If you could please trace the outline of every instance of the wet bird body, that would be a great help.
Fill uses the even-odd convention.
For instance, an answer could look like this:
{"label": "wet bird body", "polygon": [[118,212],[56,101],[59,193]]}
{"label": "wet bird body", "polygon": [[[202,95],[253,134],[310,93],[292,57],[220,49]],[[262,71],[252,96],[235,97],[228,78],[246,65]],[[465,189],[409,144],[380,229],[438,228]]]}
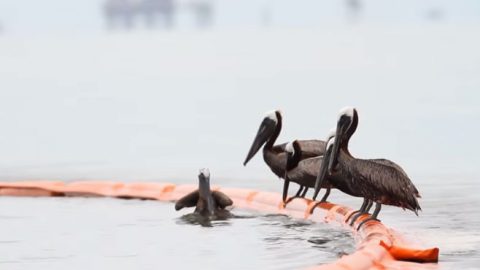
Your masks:
{"label": "wet bird body", "polygon": [[[386,205],[392,205],[412,210],[417,214],[421,209],[416,197],[420,197],[418,191],[406,174],[399,166],[389,160],[381,159],[373,160],[357,159],[342,151],[341,151],[338,157],[336,171],[332,174],[338,176],[342,179],[348,179],[348,183],[340,183],[346,185],[346,190],[351,191],[355,190],[355,193],[370,200]],[[334,182],[336,187],[338,182]],[[340,189],[345,189],[343,185]]]}
{"label": "wet bird body", "polygon": [[194,212],[202,216],[214,216],[220,213],[223,214],[226,207],[232,205],[233,201],[229,197],[223,193],[219,191],[211,191],[210,186],[210,175],[209,171],[204,169],[200,171],[199,178],[199,188],[183,197],[176,202],[175,206],[175,210],[179,210],[185,207],[196,207]]}
{"label": "wet bird body", "polygon": [[[315,194],[317,193],[321,184],[325,178],[329,177],[330,182],[333,186],[350,195],[364,198],[364,204],[359,212],[365,211],[364,205],[368,202],[376,202],[375,210],[371,217],[363,221],[359,226],[369,220],[376,219],[381,209],[381,204],[396,206],[411,210],[418,215],[418,210],[422,210],[417,200],[420,196],[418,191],[405,172],[398,164],[386,159],[359,159],[352,156],[349,151],[348,144],[351,137],[355,131],[358,124],[358,115],[356,109],[348,107],[340,112],[337,124],[335,139],[333,145],[330,141],[327,145],[326,157],[321,165],[319,174],[316,181]],[[332,182],[332,178],[337,180]]]}
{"label": "wet bird body", "polygon": [[[287,159],[287,152],[285,151],[286,143],[279,145],[269,148],[264,147],[263,152],[263,157],[265,162],[274,174],[281,178],[284,178]],[[311,158],[317,157],[323,155],[325,147],[325,142],[320,140],[298,140],[301,150],[300,162],[306,161],[307,164],[312,162]],[[309,187],[313,187],[315,180],[313,182]],[[318,166],[317,168],[317,174],[318,172]]]}

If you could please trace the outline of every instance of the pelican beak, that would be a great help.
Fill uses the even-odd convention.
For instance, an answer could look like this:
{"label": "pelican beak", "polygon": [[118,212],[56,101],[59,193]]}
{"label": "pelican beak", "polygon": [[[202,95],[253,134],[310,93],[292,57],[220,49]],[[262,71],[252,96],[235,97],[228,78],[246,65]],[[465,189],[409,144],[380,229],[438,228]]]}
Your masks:
{"label": "pelican beak", "polygon": [[209,195],[211,191],[210,189],[209,176],[207,176],[201,173],[198,177],[199,179],[199,194],[200,196],[205,198]]}
{"label": "pelican beak", "polygon": [[276,122],[268,118],[265,118],[262,122],[258,130],[250,149],[245,160],[243,164],[245,166],[250,160],[258,151],[262,146],[267,141],[274,131],[276,126]]}
{"label": "pelican beak", "polygon": [[203,199],[206,203],[206,207],[209,213],[212,214],[214,213],[214,207],[211,193],[210,184],[210,177],[211,176],[200,173],[199,176],[199,198]]}
{"label": "pelican beak", "polygon": [[331,154],[331,158],[325,159],[328,163],[328,172],[331,173],[336,164],[338,156],[340,144],[346,133],[350,124],[348,118],[342,117],[338,120],[335,137],[333,145],[333,150]]}
{"label": "pelican beak", "polygon": [[316,196],[317,197],[328,171],[328,165],[330,160],[332,156],[332,149],[333,149],[332,145],[328,146],[327,144],[327,148],[323,157],[321,164],[319,173],[317,176],[314,188],[314,191],[313,200],[316,200]]}

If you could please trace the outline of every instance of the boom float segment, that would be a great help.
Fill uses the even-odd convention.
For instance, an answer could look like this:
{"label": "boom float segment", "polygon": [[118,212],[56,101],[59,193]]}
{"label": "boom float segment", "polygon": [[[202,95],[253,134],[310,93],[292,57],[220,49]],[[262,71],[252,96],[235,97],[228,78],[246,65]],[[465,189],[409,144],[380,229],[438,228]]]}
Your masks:
{"label": "boom float segment", "polygon": [[[263,212],[285,214],[295,218],[303,218],[318,222],[337,223],[353,231],[357,244],[357,250],[353,254],[347,255],[332,263],[313,267],[309,269],[328,270],[338,269],[347,270],[384,269],[390,270],[405,269],[438,269],[437,264],[431,264],[438,261],[439,248],[422,249],[404,239],[401,234],[385,226],[377,221],[370,221],[362,226],[358,233],[354,228],[369,215],[360,216],[352,228],[345,223],[346,218],[351,214],[353,210],[345,206],[329,203],[322,203],[315,209],[311,209],[315,202],[307,199],[296,198],[284,208],[280,193],[264,192],[246,189],[213,187],[212,190],[220,190],[229,196],[234,202],[234,207],[248,209]],[[150,183],[146,182],[128,183],[105,181],[83,181],[66,183],[58,181],[24,181],[20,182],[0,182],[0,196],[91,196],[142,199],[165,201],[175,201],[197,188],[193,185],[176,185],[169,183]]]}

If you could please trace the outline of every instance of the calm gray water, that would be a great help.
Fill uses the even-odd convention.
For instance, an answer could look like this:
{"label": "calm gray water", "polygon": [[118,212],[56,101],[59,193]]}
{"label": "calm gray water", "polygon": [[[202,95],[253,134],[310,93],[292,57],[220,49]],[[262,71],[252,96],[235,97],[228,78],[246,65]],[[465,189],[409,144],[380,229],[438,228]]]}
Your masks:
{"label": "calm gray water", "polygon": [[204,227],[190,223],[184,215],[192,211],[174,212],[173,204],[152,201],[82,198],[1,198],[0,203],[2,211],[0,229],[5,232],[0,243],[1,260],[0,265],[2,269],[154,269],[169,267],[175,269],[296,269],[311,265],[334,260],[339,256],[354,251],[353,240],[348,232],[323,224],[315,224],[308,221],[294,220],[282,215],[270,215],[234,210],[236,217],[229,220],[212,222],[212,227]]}

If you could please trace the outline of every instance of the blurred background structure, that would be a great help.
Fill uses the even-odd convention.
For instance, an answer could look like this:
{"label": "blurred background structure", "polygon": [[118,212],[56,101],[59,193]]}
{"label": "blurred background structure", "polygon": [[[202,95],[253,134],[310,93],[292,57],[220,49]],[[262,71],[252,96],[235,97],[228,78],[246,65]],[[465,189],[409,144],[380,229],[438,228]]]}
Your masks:
{"label": "blurred background structure", "polygon": [[129,29],[136,25],[140,20],[146,27],[151,28],[155,27],[161,22],[165,28],[172,28],[178,12],[183,11],[188,11],[192,12],[196,19],[195,21],[198,26],[205,27],[212,21],[212,4],[210,0],[189,0],[185,1],[163,0],[106,0],[104,7],[104,13],[106,18],[107,24],[111,29],[119,26],[124,28]]}
{"label": "blurred background structure", "polygon": [[119,24],[126,28],[131,28],[137,19],[142,19],[148,27],[153,27],[157,23],[158,17],[161,17],[166,27],[171,27],[172,23],[174,8],[172,0],[144,0],[140,1],[128,0],[107,0],[104,7],[105,17],[109,26],[113,27]]}
{"label": "blurred background structure", "polygon": [[46,0],[32,3],[25,0],[14,1],[10,0],[0,0],[0,17],[11,34],[29,33],[94,32],[106,29],[154,28],[181,29],[199,26],[203,28],[207,26],[220,28],[231,27],[257,27],[266,25],[280,27],[320,27],[335,24],[350,23],[391,24],[418,23],[429,20],[442,21],[450,23],[471,23],[480,21],[479,1],[469,0],[448,1],[444,0],[429,0],[423,1],[407,0],[403,1],[393,0],[344,0],[340,1],[312,0],[275,0],[226,0],[222,1],[206,0],[99,0],[77,1]]}

